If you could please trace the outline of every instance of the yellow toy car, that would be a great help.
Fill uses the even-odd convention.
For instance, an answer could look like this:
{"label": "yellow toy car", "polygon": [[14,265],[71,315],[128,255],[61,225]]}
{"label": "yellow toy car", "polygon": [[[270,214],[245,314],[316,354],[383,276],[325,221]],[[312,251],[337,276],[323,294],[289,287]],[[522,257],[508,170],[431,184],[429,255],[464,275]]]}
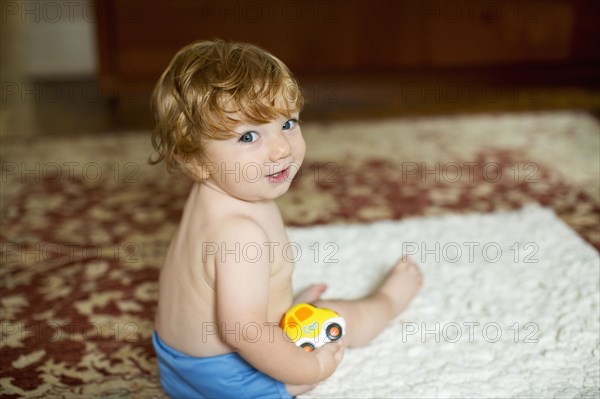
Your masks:
{"label": "yellow toy car", "polygon": [[338,341],[344,334],[346,325],[345,320],[338,314],[332,310],[325,308],[318,308],[310,304],[302,303],[294,306],[285,313],[280,322],[280,326],[291,340],[298,346],[310,352],[327,343]]}

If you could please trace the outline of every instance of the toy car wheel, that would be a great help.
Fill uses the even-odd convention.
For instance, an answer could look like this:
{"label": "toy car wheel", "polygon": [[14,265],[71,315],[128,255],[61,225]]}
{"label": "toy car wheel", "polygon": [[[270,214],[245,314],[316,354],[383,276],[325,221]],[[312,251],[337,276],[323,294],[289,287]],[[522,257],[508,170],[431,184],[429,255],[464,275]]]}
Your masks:
{"label": "toy car wheel", "polygon": [[302,343],[304,344],[300,345],[301,348],[308,352],[311,352],[315,350],[315,346],[310,343]]}
{"label": "toy car wheel", "polygon": [[339,324],[335,323],[333,323],[327,327],[326,332],[326,336],[332,341],[336,341],[340,339],[342,335],[342,328]]}

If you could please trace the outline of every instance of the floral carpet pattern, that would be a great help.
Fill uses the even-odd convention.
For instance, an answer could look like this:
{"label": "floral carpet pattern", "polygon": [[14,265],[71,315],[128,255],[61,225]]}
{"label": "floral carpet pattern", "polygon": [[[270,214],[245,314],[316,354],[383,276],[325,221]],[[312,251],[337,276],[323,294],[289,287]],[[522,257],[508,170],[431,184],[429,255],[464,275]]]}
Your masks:
{"label": "floral carpet pattern", "polygon": [[[171,236],[179,220],[190,182],[181,177],[168,175],[161,166],[148,166],[146,160],[151,151],[147,133],[48,139],[11,140],[3,143],[0,155],[2,168],[0,251],[0,397],[162,397],[151,340],[159,268]],[[308,148],[307,158],[289,192],[278,200],[286,223],[291,226],[339,223],[354,223],[421,216],[517,209],[533,201],[551,209],[587,242],[600,251],[600,124],[590,114],[567,111],[551,113],[491,114],[303,125]]]}

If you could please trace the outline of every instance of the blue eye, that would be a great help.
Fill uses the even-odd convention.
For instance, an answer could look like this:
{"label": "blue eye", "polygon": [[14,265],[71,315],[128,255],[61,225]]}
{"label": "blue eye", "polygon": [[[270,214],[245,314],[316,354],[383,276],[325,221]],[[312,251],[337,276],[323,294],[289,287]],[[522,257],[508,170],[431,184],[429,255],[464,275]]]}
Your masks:
{"label": "blue eye", "polygon": [[250,131],[252,132],[247,132],[241,135],[239,139],[239,141],[245,143],[249,143],[254,142],[257,138],[258,140],[258,135],[256,132]]}
{"label": "blue eye", "polygon": [[288,130],[292,129],[297,125],[298,121],[297,119],[288,119],[284,124],[282,128],[284,129],[282,130]]}

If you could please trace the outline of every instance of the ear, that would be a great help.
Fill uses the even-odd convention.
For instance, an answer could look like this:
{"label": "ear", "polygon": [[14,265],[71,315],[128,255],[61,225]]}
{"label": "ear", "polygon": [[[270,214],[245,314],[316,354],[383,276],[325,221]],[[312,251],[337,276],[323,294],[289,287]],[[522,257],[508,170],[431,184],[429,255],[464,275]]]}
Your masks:
{"label": "ear", "polygon": [[199,179],[203,181],[209,178],[216,172],[216,168],[214,163],[207,160],[206,156],[200,156],[194,164],[195,172]]}
{"label": "ear", "polygon": [[194,180],[200,182],[207,180],[211,175],[211,169],[202,163],[189,163],[186,165],[189,176],[190,174]]}
{"label": "ear", "polygon": [[201,182],[208,179],[211,175],[210,163],[203,162],[197,159],[192,158],[184,160],[179,159],[178,161],[180,169],[187,175],[193,179],[194,181]]}
{"label": "ear", "polygon": [[202,181],[206,180],[210,177],[210,173],[208,169],[204,167],[201,166],[198,175],[199,173],[199,177]]}

